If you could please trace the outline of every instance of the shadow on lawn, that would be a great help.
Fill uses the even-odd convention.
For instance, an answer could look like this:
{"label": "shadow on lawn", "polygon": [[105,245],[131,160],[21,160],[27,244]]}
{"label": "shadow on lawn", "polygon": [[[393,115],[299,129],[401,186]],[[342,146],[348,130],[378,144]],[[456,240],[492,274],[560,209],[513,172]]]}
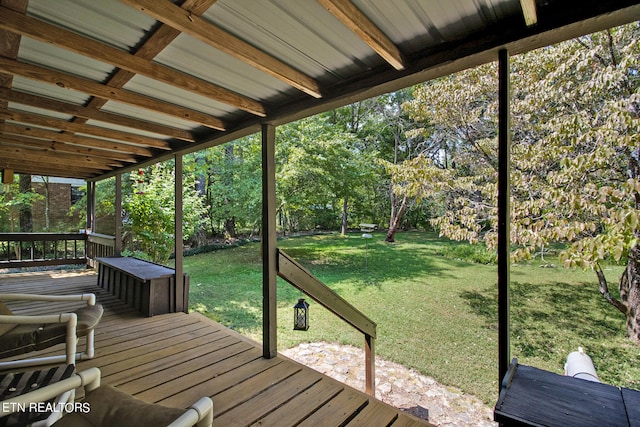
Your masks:
{"label": "shadow on lawn", "polygon": [[[618,336],[622,333],[620,316],[602,299],[593,283],[570,284],[558,282],[538,284],[519,282],[511,282],[510,334],[513,347],[521,357],[537,357],[548,360],[554,360],[557,356],[557,347],[590,341],[595,343],[611,336]],[[497,290],[493,288],[480,291],[464,291],[460,295],[468,304],[475,314],[485,319],[487,328],[498,329]]]}
{"label": "shadow on lawn", "polygon": [[438,252],[441,242],[436,239],[423,236],[419,241],[413,236],[405,236],[396,243],[384,242],[384,233],[373,233],[373,239],[362,239],[359,234],[352,234],[342,238],[324,235],[316,236],[302,240],[291,240],[289,245],[282,243],[280,247],[322,281],[329,283],[336,283],[346,278],[351,283],[355,283],[359,290],[371,287],[381,287],[383,282],[390,280],[398,281],[411,280],[418,276],[454,277],[450,272],[454,270],[474,266],[472,264],[458,260],[446,259]]}

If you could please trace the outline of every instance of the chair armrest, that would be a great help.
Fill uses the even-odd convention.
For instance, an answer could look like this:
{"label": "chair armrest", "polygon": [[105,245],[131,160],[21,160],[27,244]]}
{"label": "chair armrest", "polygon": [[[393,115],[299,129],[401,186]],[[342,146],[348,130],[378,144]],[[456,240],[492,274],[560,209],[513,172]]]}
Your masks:
{"label": "chair armrest", "polygon": [[11,413],[16,412],[22,407],[28,407],[30,402],[44,402],[71,390],[84,386],[87,390],[97,388],[100,383],[100,370],[94,367],[73,375],[66,379],[46,386],[28,393],[5,400],[0,404],[0,415],[7,415]]}
{"label": "chair armrest", "polygon": [[213,401],[208,397],[202,397],[187,409],[185,413],[171,423],[168,427],[189,427],[196,425],[199,427],[210,427],[213,422]]}
{"label": "chair armrest", "polygon": [[49,323],[53,324],[58,323],[73,323],[74,330],[77,323],[77,315],[74,313],[60,313],[62,314],[40,315],[0,315],[0,323],[19,324],[44,324]]}
{"label": "chair armrest", "polygon": [[87,301],[87,305],[95,305],[96,299],[95,294],[91,293],[66,295],[43,295],[33,294],[11,293],[6,294],[0,294],[0,300],[8,301],[11,300],[38,301],[49,301],[53,302],[70,301]]}

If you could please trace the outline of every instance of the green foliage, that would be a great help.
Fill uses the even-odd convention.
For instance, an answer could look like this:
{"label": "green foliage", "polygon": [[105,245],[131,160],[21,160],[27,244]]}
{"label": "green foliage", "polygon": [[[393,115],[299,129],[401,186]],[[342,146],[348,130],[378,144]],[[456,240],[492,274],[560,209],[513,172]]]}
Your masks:
{"label": "green foliage", "polygon": [[[591,267],[609,257],[618,260],[625,258],[629,249],[635,245],[638,217],[636,202],[639,186],[637,177],[629,178],[629,165],[638,155],[638,31],[637,23],[513,57],[511,61],[512,109],[512,243],[516,245],[513,260],[529,258],[553,242],[570,242],[562,258],[567,266]],[[443,213],[432,221],[442,234],[454,239],[472,242],[485,241],[490,248],[495,248],[497,219],[496,195],[497,161],[497,75],[494,63],[427,83],[416,88],[414,100],[404,106],[414,118],[425,121],[430,126],[414,131],[425,138],[441,141],[441,150],[431,157],[424,155],[399,167],[389,168],[393,174],[396,191],[421,198],[440,198],[444,204]]]}
{"label": "green foliage", "polygon": [[[125,231],[130,233],[132,245],[126,248],[132,253],[159,263],[164,263],[169,259],[174,247],[175,219],[175,196],[174,191],[175,183],[174,168],[170,162],[150,166],[143,175],[131,174],[129,178],[132,184],[124,197],[123,208],[126,212]],[[205,209],[202,199],[196,192],[195,185],[195,178],[192,173],[183,177],[183,236],[186,240],[199,229]],[[135,188],[136,183],[140,176],[144,177],[144,192],[140,194],[130,190]]]}
{"label": "green foliage", "polygon": [[291,230],[312,229],[318,227],[335,229],[339,228],[342,210],[345,198],[349,201],[361,195],[365,186],[373,178],[375,165],[373,159],[376,153],[372,150],[365,150],[355,134],[344,129],[333,121],[332,115],[321,115],[283,126],[278,131],[278,143],[276,156],[279,161],[277,177],[277,196],[279,200],[281,214],[286,220],[285,227]]}
{"label": "green foliage", "polygon": [[19,213],[20,209],[25,206],[32,206],[35,202],[43,199],[43,196],[37,193],[31,189],[27,192],[20,192],[19,188],[19,184],[16,182],[7,186],[7,191],[0,192],[0,231],[5,232],[21,232],[20,226]]}
{"label": "green foliage", "polygon": [[[474,252],[479,247],[440,238],[434,233],[401,233],[397,243],[391,245],[384,242],[384,233],[375,233],[366,246],[360,232],[343,236],[328,234],[282,239],[278,245],[344,298],[377,323],[376,355],[414,369],[444,384],[455,386],[482,399],[489,405],[495,404],[498,389],[497,372],[497,295],[495,266],[468,262],[460,257],[470,246]],[[512,355],[522,363],[561,373],[567,355],[581,345],[593,359],[602,382],[636,389],[640,387],[640,354],[637,348],[625,338],[620,317],[612,315],[605,302],[594,291],[590,273],[576,270],[540,267],[539,263],[521,263],[512,267],[511,326]],[[259,242],[185,258],[185,269],[191,276],[190,305],[196,310],[259,341],[262,336],[262,271]],[[363,336],[310,299],[310,331],[292,331],[292,307],[303,294],[279,278],[278,283],[278,349],[291,347],[303,342],[324,341],[349,344],[362,348]],[[611,272],[617,274],[622,268],[614,266]]]}
{"label": "green foliage", "polygon": [[[94,232],[104,234],[111,235],[115,235],[115,195],[116,191],[115,178],[110,178],[96,182],[96,201],[95,228]],[[86,185],[80,189],[84,192],[83,197],[71,207],[69,214],[70,217],[80,218],[76,228],[83,229],[86,227],[86,214],[87,204]],[[126,186],[125,181],[122,186]]]}
{"label": "green foliage", "polygon": [[232,225],[240,230],[252,232],[259,230],[261,219],[261,142],[258,134],[208,150],[202,154],[203,172],[206,182],[206,196],[208,207],[208,217],[212,228],[219,234],[235,234],[233,230],[226,229]]}

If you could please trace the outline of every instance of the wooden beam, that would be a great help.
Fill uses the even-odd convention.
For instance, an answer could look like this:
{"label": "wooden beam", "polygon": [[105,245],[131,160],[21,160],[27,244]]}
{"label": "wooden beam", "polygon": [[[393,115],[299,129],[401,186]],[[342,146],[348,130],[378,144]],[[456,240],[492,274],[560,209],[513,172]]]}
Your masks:
{"label": "wooden beam", "polygon": [[87,156],[83,156],[65,153],[55,153],[55,155],[49,150],[27,150],[16,147],[4,147],[2,154],[4,159],[20,160],[26,163],[33,162],[49,163],[60,166],[71,166],[75,167],[82,166],[92,169],[99,170],[110,170],[115,167],[122,167],[123,165],[114,161]]}
{"label": "wooden beam", "polygon": [[196,77],[139,57],[97,41],[66,30],[29,16],[14,12],[9,9],[0,7],[0,28],[72,51],[86,56],[150,78],[240,109],[259,116],[265,116],[266,112],[262,104],[248,97],[230,91],[226,89]]}
{"label": "wooden beam", "polygon": [[[136,51],[134,55],[143,59],[152,60],[180,34],[180,32],[166,25],[160,25]],[[117,69],[104,85],[116,88],[121,88],[135,76],[135,73],[122,69]],[[195,15],[202,15],[206,10],[218,0],[185,0],[181,7]],[[107,100],[103,98],[94,97],[85,105],[88,109],[99,110],[106,104]],[[77,121],[86,120],[80,116]]]}
{"label": "wooden beam", "polygon": [[207,114],[163,101],[134,93],[123,89],[114,88],[79,77],[11,59],[0,57],[0,72],[16,75],[42,82],[53,84],[63,88],[71,89],[102,98],[120,102],[156,112],[162,113],[219,130],[224,130],[225,126],[222,121]]}
{"label": "wooden beam", "polygon": [[521,7],[523,12],[524,19],[527,26],[531,26],[537,24],[537,17],[536,0],[520,0]]}
{"label": "wooden beam", "polygon": [[[17,58],[21,39],[20,35],[4,30],[0,30],[0,57],[5,57],[13,59]],[[25,14],[28,4],[28,0],[0,0],[0,6],[9,8],[20,14]],[[13,74],[0,73],[0,88],[11,88],[13,81]],[[0,99],[0,110],[6,109],[8,106],[8,102]],[[0,126],[4,122],[0,119]]]}
{"label": "wooden beam", "polygon": [[90,168],[78,166],[72,164],[62,165],[56,165],[49,162],[33,161],[27,163],[22,159],[8,159],[3,158],[3,168],[6,162],[7,168],[12,168],[15,173],[27,174],[31,175],[35,174],[39,175],[65,177],[75,178],[82,177],[84,178],[98,175],[104,171],[94,168]]}
{"label": "wooden beam", "polygon": [[397,70],[403,70],[406,66],[406,61],[397,46],[363,13],[349,0],[316,0],[341,22],[364,41],[368,45],[391,65]]}
{"label": "wooden beam", "polygon": [[115,178],[115,196],[114,207],[115,215],[114,222],[115,220],[114,229],[114,256],[121,256],[122,251],[123,249],[122,228],[122,174],[117,174]]}
{"label": "wooden beam", "polygon": [[86,198],[87,202],[86,221],[86,229],[88,233],[95,231],[96,204],[96,181],[87,181],[87,189]]}
{"label": "wooden beam", "polygon": [[[103,173],[103,170],[97,168],[73,165],[63,165],[53,164],[47,161],[30,160],[28,164],[24,159],[6,158],[3,157],[2,161],[3,167],[6,162],[7,169],[11,168],[16,173],[21,173],[29,175],[44,175],[68,177],[88,177],[97,175]],[[34,173],[34,168],[37,168],[38,173]]]}
{"label": "wooden beam", "polygon": [[90,148],[95,148],[129,154],[150,157],[154,154],[150,149],[142,147],[101,139],[79,136],[68,133],[60,133],[56,131],[46,129],[36,128],[25,125],[6,123],[2,126],[1,135],[11,134],[21,136],[29,136],[42,139],[72,144]]}
{"label": "wooden beam", "polygon": [[[174,172],[175,180],[174,185],[174,259],[176,288],[175,289],[176,295],[184,295],[185,289],[183,258],[184,249],[183,242],[183,232],[182,228],[183,220],[183,155],[175,155],[174,162],[175,167]],[[188,307],[185,307],[183,298],[176,298],[176,311],[183,311],[188,314]]]}
{"label": "wooden beam", "polygon": [[322,96],[318,83],[313,79],[229,33],[214,24],[194,15],[189,11],[179,7],[168,1],[148,0],[120,0],[138,10],[153,17],[158,20],[213,47],[310,95],[317,98]]}
{"label": "wooden beam", "polygon": [[509,52],[505,49],[499,51],[499,76],[498,147],[498,292],[498,328],[499,350],[499,393],[501,388],[503,378],[507,372],[510,362],[510,257],[511,251],[510,246],[511,242],[510,235],[510,160],[511,144]]}
{"label": "wooden beam", "polygon": [[0,100],[31,106],[70,115],[84,119],[89,119],[135,129],[179,139],[190,142],[195,142],[193,134],[189,131],[133,118],[125,116],[65,102],[0,87]]}
{"label": "wooden beam", "polygon": [[33,138],[17,135],[11,135],[0,133],[0,146],[8,147],[10,146],[19,148],[40,150],[47,149],[53,152],[59,152],[87,156],[91,156],[121,162],[135,163],[137,161],[135,157],[122,153],[93,148],[89,148],[63,143],[47,140]]}
{"label": "wooden beam", "polygon": [[262,240],[263,288],[263,358],[272,358],[277,356],[277,296],[276,292],[277,272],[276,193],[275,134],[275,126],[268,124],[263,124],[262,129]]}
{"label": "wooden beam", "polygon": [[0,111],[0,119],[9,120],[26,124],[53,128],[69,132],[86,134],[120,141],[145,147],[149,147],[167,150],[171,149],[170,144],[166,141],[141,135],[84,124],[76,123],[61,119],[30,113],[12,110]]}

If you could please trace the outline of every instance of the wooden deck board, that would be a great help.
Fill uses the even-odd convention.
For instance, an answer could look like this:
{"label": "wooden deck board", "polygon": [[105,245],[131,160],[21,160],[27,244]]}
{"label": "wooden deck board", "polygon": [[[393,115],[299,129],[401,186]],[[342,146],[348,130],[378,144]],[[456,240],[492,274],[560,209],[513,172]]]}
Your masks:
{"label": "wooden deck board", "polygon": [[[78,370],[96,366],[102,370],[102,383],[110,384],[143,400],[176,407],[186,407],[202,396],[210,396],[214,402],[214,426],[287,425],[396,425],[408,426],[428,424],[283,356],[264,360],[259,344],[198,314],[172,313],[148,318],[123,303],[96,285],[97,275],[87,272],[62,273],[49,272],[0,275],[0,292],[14,292],[60,294],[94,292],[106,311],[96,331],[96,358],[78,363]],[[32,314],[77,308],[77,304],[8,303],[16,313]],[[59,348],[39,353],[51,354]]]}

